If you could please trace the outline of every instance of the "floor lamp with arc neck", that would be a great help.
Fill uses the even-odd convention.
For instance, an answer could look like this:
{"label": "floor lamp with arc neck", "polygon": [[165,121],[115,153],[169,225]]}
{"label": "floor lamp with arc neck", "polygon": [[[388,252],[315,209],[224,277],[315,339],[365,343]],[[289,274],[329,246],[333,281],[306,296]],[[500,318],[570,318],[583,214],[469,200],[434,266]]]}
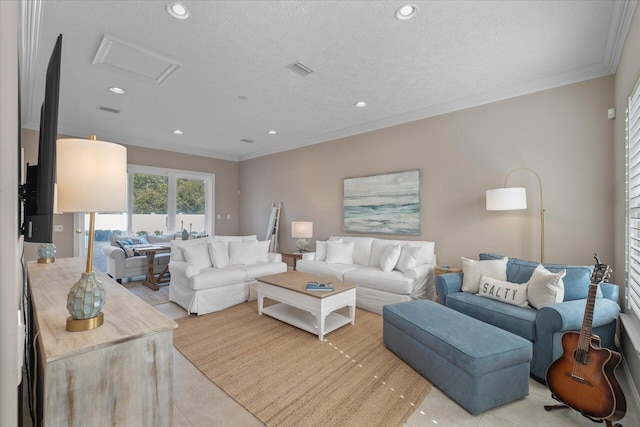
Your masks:
{"label": "floor lamp with arc neck", "polygon": [[509,172],[505,178],[503,188],[494,189],[486,191],[486,210],[519,210],[527,208],[526,197],[526,189],[521,187],[507,187],[508,178],[515,172],[520,171],[528,171],[535,175],[538,183],[540,202],[540,226],[541,230],[540,241],[540,262],[544,264],[544,215],[543,194],[541,180],[538,174],[534,170],[524,167],[522,168],[517,168]]}

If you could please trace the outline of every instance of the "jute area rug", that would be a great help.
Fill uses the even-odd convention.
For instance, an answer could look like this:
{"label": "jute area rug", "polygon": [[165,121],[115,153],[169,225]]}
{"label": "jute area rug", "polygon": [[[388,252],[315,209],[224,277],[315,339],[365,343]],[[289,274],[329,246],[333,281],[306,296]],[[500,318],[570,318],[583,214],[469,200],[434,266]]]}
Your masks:
{"label": "jute area rug", "polygon": [[174,346],[212,381],[268,426],[402,426],[428,393],[433,385],[382,345],[382,316],[357,309],[355,325],[347,325],[328,334],[321,343],[316,336],[265,315],[257,315],[257,305],[254,300],[210,315],[185,317],[175,320],[180,325],[174,332]]}
{"label": "jute area rug", "polygon": [[169,285],[161,286],[159,290],[155,291],[143,285],[141,281],[134,281],[122,283],[122,285],[144,301],[153,306],[170,302],[169,301]]}

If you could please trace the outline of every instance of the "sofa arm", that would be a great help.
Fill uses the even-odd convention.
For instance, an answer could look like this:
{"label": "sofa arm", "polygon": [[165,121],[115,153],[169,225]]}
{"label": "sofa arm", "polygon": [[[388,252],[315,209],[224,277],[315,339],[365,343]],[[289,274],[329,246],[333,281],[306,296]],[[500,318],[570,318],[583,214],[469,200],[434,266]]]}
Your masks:
{"label": "sofa arm", "polygon": [[103,246],[102,251],[105,256],[106,260],[106,273],[114,279],[118,280],[123,278],[125,273],[125,255],[124,250],[116,246],[109,245],[107,246]]}
{"label": "sofa arm", "polygon": [[[540,309],[536,319],[536,329],[552,332],[563,331],[578,331],[581,329],[586,303],[586,299],[580,299],[556,304]],[[592,324],[593,328],[604,325],[616,320],[619,316],[620,308],[617,303],[607,298],[597,298],[594,307]]]}
{"label": "sofa arm", "polygon": [[282,255],[279,253],[268,253],[267,256],[267,261],[273,263],[282,262]]}
{"label": "sofa arm", "polygon": [[305,260],[315,260],[315,252],[303,252],[302,255],[302,259]]}
{"label": "sofa arm", "polygon": [[461,292],[463,273],[448,273],[436,276],[435,281],[438,297],[438,302],[443,305],[446,305],[446,299],[447,295],[454,293]]}
{"label": "sofa arm", "polygon": [[613,301],[617,303],[618,302],[619,294],[619,289],[618,285],[612,283],[608,283],[602,282],[599,286],[603,294],[603,297]]}
{"label": "sofa arm", "polygon": [[169,262],[169,270],[172,276],[176,275],[176,277],[180,276],[185,277],[188,279],[196,275],[200,272],[199,268],[184,261],[177,261],[173,260]]}

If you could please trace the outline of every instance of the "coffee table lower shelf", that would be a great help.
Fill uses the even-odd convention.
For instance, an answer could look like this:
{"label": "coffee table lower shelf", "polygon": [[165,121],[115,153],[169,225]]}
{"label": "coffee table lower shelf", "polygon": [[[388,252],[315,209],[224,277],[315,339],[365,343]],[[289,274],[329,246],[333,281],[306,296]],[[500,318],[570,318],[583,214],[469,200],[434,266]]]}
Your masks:
{"label": "coffee table lower shelf", "polygon": [[[312,313],[289,305],[284,303],[277,303],[263,308],[262,313],[296,327],[316,335],[320,336],[318,329],[318,320]],[[333,331],[352,322],[350,317],[332,311],[325,319],[323,335]]]}

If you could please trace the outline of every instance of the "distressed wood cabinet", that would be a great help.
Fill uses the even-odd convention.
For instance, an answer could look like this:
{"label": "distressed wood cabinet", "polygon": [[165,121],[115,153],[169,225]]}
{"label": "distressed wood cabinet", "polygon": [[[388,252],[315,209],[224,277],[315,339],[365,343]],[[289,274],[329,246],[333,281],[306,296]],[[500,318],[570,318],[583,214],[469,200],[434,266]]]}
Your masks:
{"label": "distressed wood cabinet", "polygon": [[66,299],[69,289],[80,277],[85,267],[84,261],[78,258],[67,258],[48,264],[29,263],[28,268],[28,279],[33,321],[32,330],[35,338],[37,413],[39,419],[36,424],[46,426],[132,426],[171,426],[173,406],[172,396],[173,378],[172,331],[178,325],[137,297],[103,273],[96,272],[106,291],[106,301],[103,311],[106,320],[101,327],[88,331],[66,332],[66,320],[69,315],[66,309]]}

